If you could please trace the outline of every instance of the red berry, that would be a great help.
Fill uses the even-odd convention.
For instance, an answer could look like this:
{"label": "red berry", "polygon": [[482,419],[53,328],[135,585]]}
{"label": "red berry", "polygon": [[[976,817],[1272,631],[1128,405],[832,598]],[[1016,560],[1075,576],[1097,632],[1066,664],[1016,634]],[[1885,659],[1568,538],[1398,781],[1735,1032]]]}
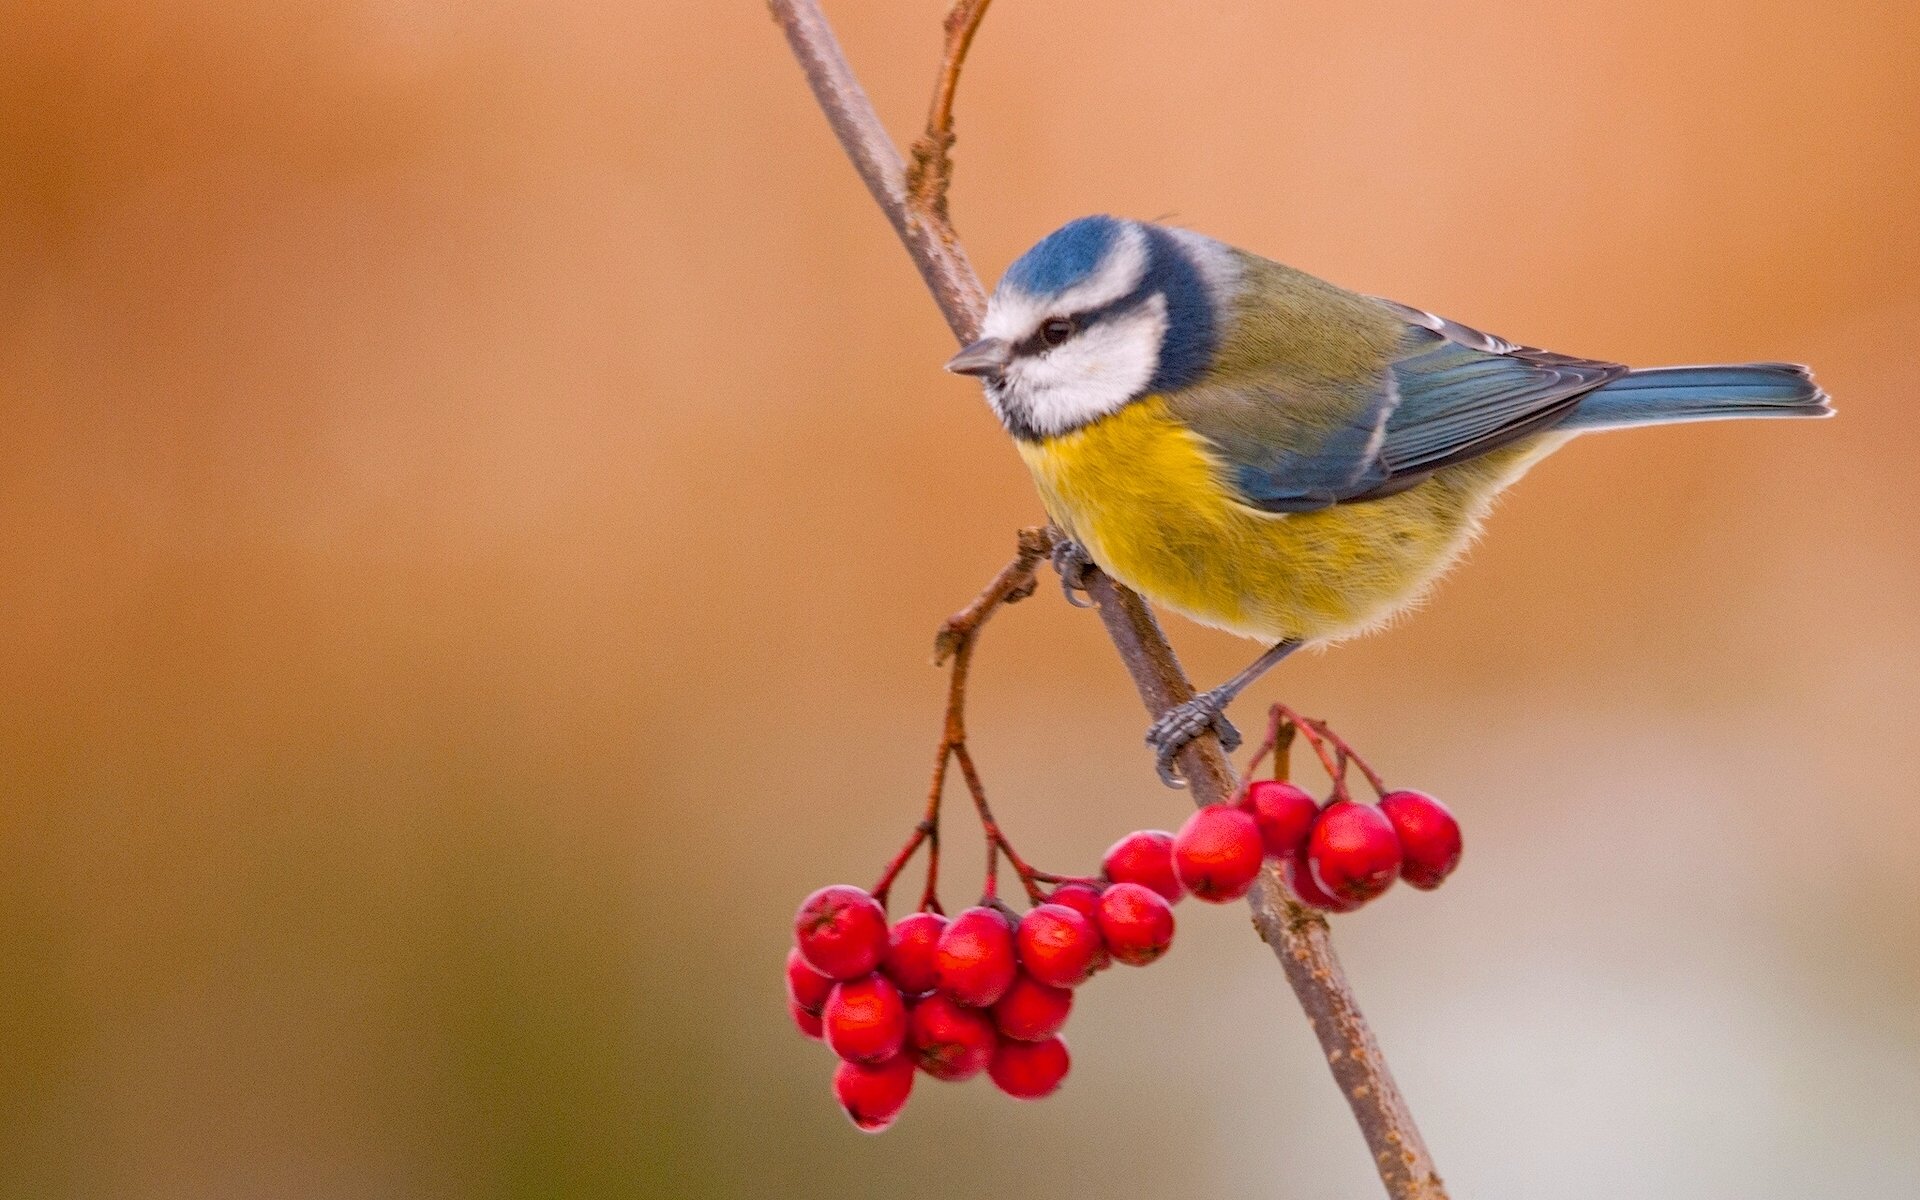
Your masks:
{"label": "red berry", "polygon": [[790,999],[788,1005],[791,1018],[804,1036],[816,1040],[824,1040],[822,1018],[816,1013],[809,1012],[796,1001]]}
{"label": "red berry", "polygon": [[1081,882],[1070,882],[1056,886],[1047,898],[1047,903],[1061,905],[1074,909],[1090,920],[1096,919],[1101,892],[1101,888],[1093,884]]}
{"label": "red berry", "polygon": [[906,995],[917,995],[930,991],[936,986],[935,955],[938,941],[947,924],[946,918],[939,914],[924,911],[910,914],[893,925],[882,969]]}
{"label": "red berry", "polygon": [[990,1077],[1003,1092],[1018,1099],[1040,1099],[1055,1091],[1068,1073],[1070,1061],[1066,1045],[1059,1037],[1052,1037],[1038,1042],[1003,1040],[998,1044],[989,1068]]}
{"label": "red berry", "polygon": [[833,885],[817,890],[804,900],[795,917],[795,942],[807,963],[819,972],[837,980],[856,979],[873,971],[879,965],[887,946],[888,929],[884,911],[868,892],[849,885]]}
{"label": "red berry", "polygon": [[992,1009],[994,1025],[1004,1037],[1021,1041],[1040,1041],[1058,1033],[1066,1022],[1073,1003],[1073,993],[1067,989],[1044,984],[1022,973]]}
{"label": "red berry", "polygon": [[1030,909],[1021,920],[1016,936],[1018,957],[1028,974],[1041,983],[1061,988],[1077,986],[1091,976],[1103,943],[1094,923],[1076,909],[1061,904],[1045,903]]}
{"label": "red berry", "polygon": [[1096,972],[1106,969],[1112,962],[1103,939],[1099,937],[1098,916],[1101,892],[1098,888],[1086,883],[1068,883],[1057,886],[1048,899],[1048,903],[1060,905],[1073,909],[1087,919],[1095,934],[1096,949],[1091,969]]}
{"label": "red berry", "polygon": [[1308,865],[1306,847],[1304,844],[1282,862],[1283,875],[1287,884],[1301,902],[1311,907],[1327,911],[1344,913],[1357,909],[1360,905],[1331,895],[1324,891],[1314,879]]}
{"label": "red berry", "polygon": [[1401,846],[1390,821],[1375,807],[1344,800],[1324,809],[1315,823],[1308,842],[1308,865],[1314,879],[1326,893],[1362,905],[1384,892],[1399,874],[1402,860]]}
{"label": "red berry", "polygon": [[940,1080],[957,1081],[970,1078],[986,1068],[997,1042],[994,1026],[985,1011],[963,1005],[942,993],[936,992],[917,1000],[909,1013],[907,1043],[908,1053],[927,1074]]}
{"label": "red berry", "polygon": [[1226,804],[1211,804],[1194,811],[1173,840],[1173,862],[1180,881],[1199,899],[1220,904],[1246,895],[1261,869],[1264,853],[1262,839],[1254,818],[1240,809]]}
{"label": "red berry", "polygon": [[936,952],[936,972],[939,988],[962,1003],[978,1007],[988,1007],[998,1000],[1012,983],[1016,970],[1014,937],[1006,916],[996,909],[980,906],[971,908],[954,917],[940,937]]}
{"label": "red berry", "polygon": [[833,1089],[837,1100],[857,1128],[869,1133],[878,1133],[890,1126],[903,1109],[910,1095],[914,1076],[914,1062],[903,1054],[873,1065],[844,1061],[839,1064],[833,1077]]}
{"label": "red berry", "polygon": [[830,995],[822,1014],[826,1039],[830,1047],[844,1060],[872,1063],[891,1058],[899,1053],[906,1035],[907,1013],[901,994],[892,982],[874,973],[862,979],[839,983]]}
{"label": "red berry", "polygon": [[1380,800],[1379,807],[1393,827],[1405,855],[1400,876],[1414,886],[1426,890],[1435,889],[1456,868],[1461,858],[1463,846],[1460,826],[1446,807],[1432,797],[1417,791],[1402,790],[1391,792]]}
{"label": "red berry", "polygon": [[1102,894],[1099,917],[1100,930],[1113,958],[1130,965],[1144,966],[1158,959],[1170,947],[1174,932],[1174,916],[1171,906],[1159,893],[1138,883],[1115,883]]}
{"label": "red berry", "polygon": [[1154,890],[1170,903],[1179,901],[1185,894],[1185,889],[1175,874],[1172,859],[1173,836],[1167,832],[1154,830],[1132,832],[1112,845],[1103,857],[1103,870],[1110,881],[1140,884]]}
{"label": "red berry", "polygon": [[786,983],[789,1000],[798,1008],[816,1017],[819,1015],[836,981],[821,974],[808,965],[798,949],[790,949],[786,964]]}
{"label": "red berry", "polygon": [[1259,828],[1266,856],[1284,860],[1304,844],[1319,810],[1318,804],[1308,792],[1294,784],[1275,780],[1257,780],[1250,784],[1239,802],[1239,807],[1251,815]]}

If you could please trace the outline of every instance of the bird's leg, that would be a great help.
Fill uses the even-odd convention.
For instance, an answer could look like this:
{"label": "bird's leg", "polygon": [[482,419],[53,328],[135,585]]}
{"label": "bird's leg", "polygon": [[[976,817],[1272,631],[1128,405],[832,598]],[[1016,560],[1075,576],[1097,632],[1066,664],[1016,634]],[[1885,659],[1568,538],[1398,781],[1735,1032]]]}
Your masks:
{"label": "bird's leg", "polygon": [[1214,730],[1226,751],[1232,752],[1242,742],[1238,732],[1224,715],[1224,710],[1235,697],[1302,644],[1299,640],[1286,640],[1268,649],[1252,663],[1226,682],[1166,711],[1147,731],[1146,741],[1156,754],[1156,766],[1162,781],[1171,787],[1180,788],[1186,786],[1174,771],[1174,760],[1187,743],[1209,727]]}
{"label": "bird's leg", "polygon": [[1069,604],[1082,608],[1092,607],[1092,600],[1087,597],[1087,573],[1096,566],[1080,544],[1064,533],[1060,533],[1054,543],[1051,553],[1052,564],[1059,576],[1064,595]]}

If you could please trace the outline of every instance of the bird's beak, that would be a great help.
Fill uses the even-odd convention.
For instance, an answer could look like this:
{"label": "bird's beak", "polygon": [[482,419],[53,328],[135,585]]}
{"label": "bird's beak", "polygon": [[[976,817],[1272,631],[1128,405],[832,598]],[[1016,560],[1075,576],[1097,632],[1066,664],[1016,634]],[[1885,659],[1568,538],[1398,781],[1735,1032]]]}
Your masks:
{"label": "bird's beak", "polygon": [[945,364],[945,369],[951,373],[998,379],[1012,359],[1012,345],[1003,338],[987,337],[972,342]]}

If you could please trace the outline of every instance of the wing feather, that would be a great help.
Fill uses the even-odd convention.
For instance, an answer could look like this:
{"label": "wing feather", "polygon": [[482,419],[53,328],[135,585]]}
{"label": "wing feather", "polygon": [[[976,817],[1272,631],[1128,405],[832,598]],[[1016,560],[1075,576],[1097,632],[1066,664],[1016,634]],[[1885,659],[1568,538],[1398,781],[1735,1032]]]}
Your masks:
{"label": "wing feather", "polygon": [[1571,357],[1520,345],[1396,302],[1377,300],[1400,324],[1404,334],[1375,375],[1356,386],[1336,387],[1324,378],[1310,382],[1278,363],[1269,387],[1243,376],[1230,402],[1214,391],[1211,401],[1181,405],[1182,415],[1216,447],[1248,505],[1272,512],[1299,512],[1382,497],[1412,487],[1436,471],[1550,428],[1566,417],[1585,394],[1628,371],[1621,364]]}

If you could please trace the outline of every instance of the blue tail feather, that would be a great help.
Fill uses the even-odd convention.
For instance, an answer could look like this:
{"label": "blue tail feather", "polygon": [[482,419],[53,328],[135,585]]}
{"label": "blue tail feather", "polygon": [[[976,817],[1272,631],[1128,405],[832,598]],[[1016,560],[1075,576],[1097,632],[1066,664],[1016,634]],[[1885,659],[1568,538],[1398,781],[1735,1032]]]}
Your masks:
{"label": "blue tail feather", "polygon": [[1785,363],[1755,363],[1751,364],[1654,368],[1633,371],[1587,394],[1558,429],[1570,431],[1748,417],[1824,417],[1832,414],[1827,395],[1813,380],[1807,367]]}

